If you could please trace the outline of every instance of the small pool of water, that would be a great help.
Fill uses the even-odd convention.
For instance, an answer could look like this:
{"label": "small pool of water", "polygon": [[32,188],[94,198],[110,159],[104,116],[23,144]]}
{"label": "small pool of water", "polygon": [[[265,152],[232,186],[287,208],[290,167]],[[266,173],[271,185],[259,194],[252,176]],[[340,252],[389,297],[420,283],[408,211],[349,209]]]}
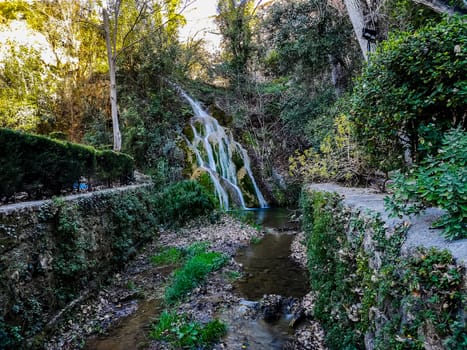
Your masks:
{"label": "small pool of water", "polygon": [[235,286],[243,297],[252,300],[258,300],[265,294],[277,294],[288,297],[301,297],[308,293],[309,289],[309,283],[306,271],[290,259],[290,246],[294,236],[293,234],[283,233],[268,233],[264,237],[258,244],[253,244],[237,251],[235,259],[238,263],[242,264],[244,273],[242,278],[235,283]]}
{"label": "small pool of water", "polygon": [[[251,244],[247,247],[238,250],[234,260],[243,265],[243,277],[234,283],[235,290],[243,298],[254,301],[261,299],[266,294],[277,294],[286,297],[301,297],[309,292],[309,284],[308,273],[290,258],[290,247],[295,235],[296,225],[290,223],[290,217],[291,211],[281,208],[249,210],[235,213],[236,216],[270,230],[265,235],[258,244]],[[278,321],[271,323],[260,320],[246,320],[235,314],[235,309],[232,315],[226,319],[231,328],[225,340],[227,344],[243,344],[246,349],[257,350],[267,349],[276,350],[282,349],[283,345],[289,340],[293,331],[288,325],[289,320],[285,314]]]}
{"label": "small pool of water", "polygon": [[262,319],[256,320],[246,319],[236,310],[222,313],[221,317],[228,325],[228,332],[222,341],[225,345],[226,349],[271,350],[282,350],[285,343],[291,336],[291,330],[288,326],[288,320],[284,317],[277,321],[272,323],[268,323]]}

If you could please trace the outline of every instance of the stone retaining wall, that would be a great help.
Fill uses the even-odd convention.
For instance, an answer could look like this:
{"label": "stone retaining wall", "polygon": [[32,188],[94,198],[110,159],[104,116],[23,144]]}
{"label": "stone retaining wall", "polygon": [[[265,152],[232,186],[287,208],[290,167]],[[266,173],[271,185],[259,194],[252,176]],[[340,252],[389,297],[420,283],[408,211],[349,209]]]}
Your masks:
{"label": "stone retaining wall", "polygon": [[361,349],[462,349],[467,346],[467,277],[465,269],[467,253],[467,240],[447,242],[439,234],[439,230],[430,230],[430,223],[440,213],[434,209],[417,218],[390,219],[384,209],[383,196],[366,189],[351,189],[328,184],[310,186],[304,190],[301,202],[307,245],[312,288],[316,295],[316,304],[314,308],[314,316],[323,326],[326,332],[326,342],[330,349],[356,348]]}
{"label": "stone retaining wall", "polygon": [[110,271],[117,269],[125,263],[142,243],[151,239],[156,232],[156,218],[151,206],[149,184],[114,189],[43,201],[14,204],[0,207],[0,348],[18,348],[20,343],[24,345],[24,339],[31,339],[27,347],[35,348],[34,341],[40,344],[40,339],[33,339],[56,320],[57,313],[82,295],[86,290],[91,290],[102,282]]}

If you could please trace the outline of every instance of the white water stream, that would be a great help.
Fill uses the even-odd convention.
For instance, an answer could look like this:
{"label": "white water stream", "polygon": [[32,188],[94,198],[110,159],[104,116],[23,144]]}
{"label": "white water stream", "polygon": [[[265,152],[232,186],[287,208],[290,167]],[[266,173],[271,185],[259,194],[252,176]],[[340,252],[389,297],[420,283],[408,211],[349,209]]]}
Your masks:
{"label": "white water stream", "polygon": [[207,111],[203,109],[198,101],[196,101],[186,94],[181,88],[177,87],[181,94],[189,103],[193,109],[194,115],[190,122],[193,133],[193,140],[186,139],[187,143],[190,149],[195,153],[199,169],[205,171],[209,174],[213,184],[222,209],[228,210],[231,200],[243,209],[247,208],[244,197],[239,185],[238,176],[238,170],[233,160],[234,154],[240,158],[247,176],[248,176],[254,189],[256,197],[261,208],[266,208],[268,205],[258,187],[251,170],[249,157],[246,150],[237,142],[233,138],[231,132],[227,132]]}

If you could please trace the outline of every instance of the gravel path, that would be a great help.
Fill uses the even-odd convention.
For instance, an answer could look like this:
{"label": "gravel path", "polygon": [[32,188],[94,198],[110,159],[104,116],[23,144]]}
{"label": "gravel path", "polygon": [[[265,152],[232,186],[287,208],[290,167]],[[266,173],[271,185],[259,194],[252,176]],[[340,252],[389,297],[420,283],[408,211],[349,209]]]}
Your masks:
{"label": "gravel path", "polygon": [[350,188],[332,184],[312,184],[308,188],[315,190],[331,192],[335,192],[342,196],[345,204],[353,208],[357,208],[363,211],[368,210],[381,214],[382,219],[390,226],[394,225],[403,221],[408,222],[410,225],[406,240],[402,247],[402,252],[407,253],[417,247],[448,249],[459,263],[463,263],[467,268],[467,239],[453,241],[449,241],[441,236],[441,230],[431,228],[432,223],[444,212],[437,208],[430,208],[418,216],[405,217],[401,219],[390,218],[384,207],[384,197],[387,195],[376,192],[376,190],[367,188]]}

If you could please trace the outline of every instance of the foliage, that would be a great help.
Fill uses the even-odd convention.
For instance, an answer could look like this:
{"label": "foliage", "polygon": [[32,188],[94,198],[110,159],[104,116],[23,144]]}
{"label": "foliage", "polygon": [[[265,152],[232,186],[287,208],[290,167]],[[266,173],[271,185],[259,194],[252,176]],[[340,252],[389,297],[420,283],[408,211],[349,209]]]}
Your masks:
{"label": "foliage", "polygon": [[256,236],[252,236],[254,237],[251,237],[250,242],[250,244],[255,245],[259,244],[261,242],[261,238]]}
{"label": "foliage", "polygon": [[77,212],[76,208],[70,206],[61,200],[55,200],[54,203],[57,209],[56,216],[56,229],[55,233],[56,247],[53,263],[53,269],[56,281],[55,292],[58,304],[62,306],[64,305],[75,296],[75,291],[80,289],[88,282],[89,272],[93,267],[95,261],[87,259],[91,249],[90,242],[85,241],[80,233],[77,218]]}
{"label": "foliage", "polygon": [[343,217],[335,214],[342,210],[340,200],[336,195],[317,193],[310,195],[303,191],[300,201],[303,217],[303,228],[307,234],[306,243],[308,251],[308,266],[310,274],[311,289],[318,293],[314,309],[314,316],[323,326],[326,331],[326,344],[332,349],[350,349],[363,347],[363,338],[361,332],[357,332],[357,325],[349,319],[347,311],[350,306],[358,303],[358,296],[352,290],[352,285],[355,281],[351,278],[355,262],[345,238],[345,222]]}
{"label": "foliage", "polygon": [[314,79],[331,78],[330,74],[333,66],[338,67],[342,72],[334,76],[338,81],[333,82],[337,89],[345,89],[348,83],[353,69],[352,64],[358,61],[355,56],[358,51],[352,27],[345,9],[338,4],[319,0],[301,0],[292,2],[286,1],[276,1],[269,7],[262,25],[264,32],[264,41],[266,45],[263,49],[267,53],[268,61],[265,62],[270,71],[282,74],[288,74],[293,73],[297,80],[308,83]]}
{"label": "foliage", "polygon": [[255,4],[253,0],[238,1],[236,0],[217,0],[218,14],[216,18],[216,22],[223,38],[225,60],[227,67],[226,71],[228,76],[238,79],[242,79],[247,72],[248,65],[253,51],[252,31],[253,29]]}
{"label": "foliage", "polygon": [[195,349],[205,349],[209,347],[209,345],[219,340],[226,332],[226,325],[216,319],[209,322],[203,325],[197,322],[190,320],[187,315],[177,315],[176,312],[172,312],[164,311],[159,318],[159,320],[153,326],[150,333],[151,339],[160,340],[170,343],[171,348],[178,349],[182,348]]}
{"label": "foliage", "polygon": [[226,256],[216,252],[206,252],[204,248],[202,251],[198,251],[185,262],[184,265],[175,271],[173,279],[165,293],[165,300],[167,304],[172,304],[184,297],[191,290],[204,281],[206,277],[209,273],[222,267],[227,260]]}
{"label": "foliage", "polygon": [[303,215],[303,228],[306,233],[311,286],[316,296],[314,317],[321,322],[326,332],[326,343],[330,349],[346,349],[363,348],[363,334],[374,340],[375,349],[422,349],[428,340],[448,349],[463,349],[467,339],[467,326],[463,315],[467,295],[463,265],[457,265],[449,251],[421,248],[407,256],[401,257],[401,247],[406,235],[408,227],[402,224],[390,229],[379,215],[358,212],[345,208],[339,196],[329,193],[304,191],[301,200]]}
{"label": "foliage", "polygon": [[209,214],[215,207],[215,201],[212,194],[208,193],[205,188],[195,181],[191,180],[185,180],[166,187],[159,195],[161,208],[160,209],[161,223],[173,225],[180,225],[184,223],[188,220],[196,217]]}
{"label": "foliage", "polygon": [[161,203],[155,188],[149,187],[147,191],[141,191],[129,192],[122,196],[113,196],[110,201],[111,208],[115,225],[112,237],[112,258],[114,266],[121,267],[135,255],[138,249],[145,243],[151,240],[157,232],[157,225],[161,223],[160,208]]}
{"label": "foliage", "polygon": [[34,197],[45,195],[60,194],[62,190],[71,189],[74,182],[78,181],[81,175],[89,179],[95,175],[98,180],[112,181],[120,178],[120,183],[126,183],[132,177],[133,169],[133,159],[125,154],[118,154],[108,151],[97,151],[92,147],[80,145],[30,134],[22,133],[6,129],[0,129],[0,159],[3,165],[0,174],[1,183],[0,188],[1,196],[10,196],[16,192],[25,191]]}
{"label": "foliage", "polygon": [[5,52],[0,56],[0,127],[5,128],[12,128],[32,132],[40,130],[50,130],[50,123],[54,122],[53,109],[53,102],[48,96],[56,94],[57,84],[53,69],[44,63],[38,50],[12,42],[8,42],[1,46]]}
{"label": "foliage", "polygon": [[439,135],[450,127],[458,125],[465,128],[466,95],[467,49],[466,43],[465,16],[453,16],[444,19],[438,24],[431,23],[415,32],[404,32],[393,35],[386,41],[380,44],[358,80],[352,96],[352,120],[355,124],[356,135],[370,157],[373,166],[385,171],[400,167],[403,163],[403,152],[410,152],[413,159],[421,159],[427,152],[436,150],[441,142]]}
{"label": "foliage", "polygon": [[81,176],[91,177],[95,167],[95,150],[88,147],[49,139],[44,137],[21,133],[5,129],[0,129],[1,146],[1,161],[3,165],[1,169],[1,190],[2,196],[11,196],[14,192],[25,191],[33,194],[39,190],[51,194],[59,194],[62,189],[71,189],[74,182]]}
{"label": "foliage", "polygon": [[441,147],[435,156],[430,156],[421,164],[412,168],[408,174],[397,173],[393,178],[394,182],[391,187],[394,192],[386,201],[386,206],[394,215],[409,214],[418,214],[428,206],[435,206],[446,210],[446,214],[442,215],[435,223],[435,227],[443,227],[443,234],[450,239],[467,238],[467,132],[457,129],[453,129],[445,134]]}
{"label": "foliage", "polygon": [[358,148],[351,129],[352,124],[348,119],[346,115],[340,115],[334,120],[334,130],[324,138],[319,147],[319,152],[315,151],[314,148],[309,148],[302,153],[297,150],[294,155],[289,158],[289,171],[291,175],[297,176],[307,182],[336,181],[348,184],[356,184],[360,182],[365,172],[365,162],[364,157]]}
{"label": "foliage", "polygon": [[387,269],[382,277],[387,280],[379,282],[386,288],[379,291],[385,293],[383,300],[392,300],[394,312],[403,311],[402,317],[397,317],[388,321],[382,332],[376,340],[376,347],[382,349],[424,349],[426,340],[421,331],[423,329],[434,334],[447,349],[462,349],[467,343],[467,326],[464,320],[458,314],[460,308],[465,305],[466,291],[462,290],[463,280],[463,268],[455,264],[454,260],[450,252],[446,251],[420,249],[410,259],[397,261],[396,269]]}
{"label": "foliage", "polygon": [[280,117],[286,130],[287,134],[294,138],[298,141],[296,147],[310,146],[318,149],[320,144],[332,128],[335,111],[334,104],[337,98],[334,88],[328,83],[324,82],[320,82],[318,86],[310,86],[305,83],[290,83],[291,85],[287,91],[281,94],[280,107]]}
{"label": "foliage", "polygon": [[182,252],[178,249],[174,247],[170,247],[165,249],[161,252],[151,257],[151,262],[156,265],[176,264],[182,260]]}
{"label": "foliage", "polygon": [[123,153],[116,153],[112,151],[108,150],[96,151],[96,164],[97,162],[96,173],[97,177],[102,181],[106,181],[109,185],[113,181],[118,180],[121,184],[125,184],[129,182],[133,177],[134,167],[134,161],[132,157]]}
{"label": "foliage", "polygon": [[[122,88],[127,97],[126,99],[121,99],[120,105],[122,109],[121,119],[125,127],[122,131],[123,143],[123,151],[134,156],[137,167],[155,176],[155,181],[163,187],[171,182],[180,180],[184,161],[184,153],[178,146],[176,140],[178,131],[188,117],[176,93],[162,84],[154,86],[155,74],[164,74],[162,73],[143,70],[142,74],[149,79],[153,79],[152,83],[148,81],[141,81],[136,91],[144,91],[148,94],[142,93],[136,94],[134,85],[126,84]],[[126,78],[131,80],[138,79],[139,74],[135,77],[130,76],[135,72],[125,71]],[[158,67],[146,67],[150,70]],[[151,91],[156,89],[161,91]]]}
{"label": "foliage", "polygon": [[21,327],[17,326],[11,326],[4,322],[3,316],[0,316],[0,344],[2,344],[2,348],[9,349],[14,349],[19,347],[23,338],[21,334]]}
{"label": "foliage", "polygon": [[[410,0],[389,0],[384,3],[381,9],[381,14],[378,19],[378,29],[382,34],[386,34],[389,32],[406,31],[411,32],[424,27],[429,20],[437,21],[441,20],[441,15],[424,5]],[[386,40],[388,37],[377,38],[380,40]]]}

